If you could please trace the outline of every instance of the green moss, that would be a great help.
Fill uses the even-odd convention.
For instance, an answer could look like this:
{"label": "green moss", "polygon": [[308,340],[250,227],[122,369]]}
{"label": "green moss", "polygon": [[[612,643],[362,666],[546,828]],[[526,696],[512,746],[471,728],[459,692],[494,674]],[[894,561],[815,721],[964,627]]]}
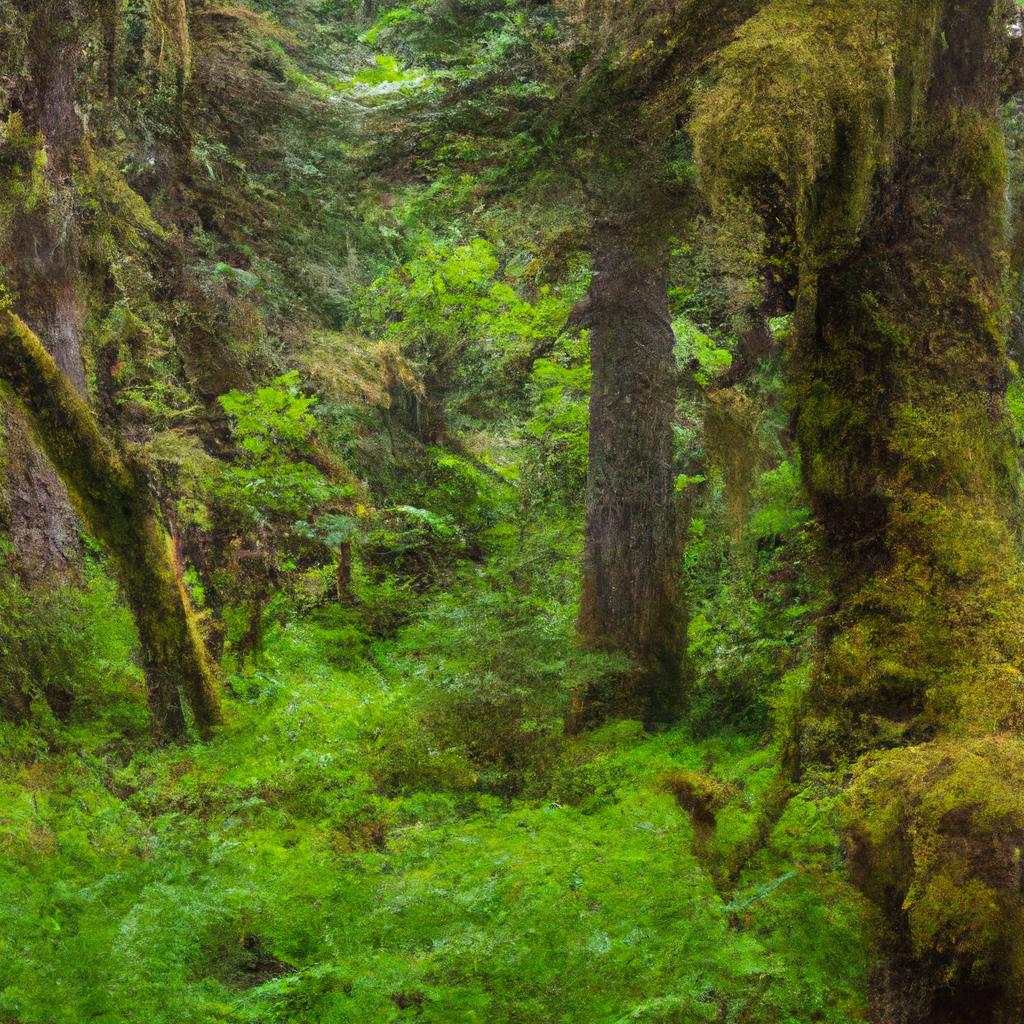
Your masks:
{"label": "green moss", "polygon": [[26,129],[22,115],[13,111],[4,122],[0,122],[0,237],[5,249],[9,248],[9,238],[12,227],[17,220],[38,210],[45,210],[51,194],[46,172],[46,154],[40,136]]}
{"label": "green moss", "polygon": [[[735,41],[720,56],[713,85],[701,96],[692,125],[697,163],[713,197],[722,206],[741,198],[757,216],[779,216],[771,206],[776,200],[786,211],[781,223],[773,223],[771,243],[782,248],[800,247],[803,261],[833,256],[854,242],[868,215],[875,175],[891,161],[895,102],[894,40],[903,11],[887,0],[858,0],[852,3],[815,3],[810,0],[774,0],[742,26]],[[779,234],[783,222],[795,233],[789,240]]]}
{"label": "green moss", "polygon": [[148,239],[164,239],[168,234],[155,219],[145,200],[131,188],[120,169],[105,155],[87,149],[76,174],[77,200],[88,246],[99,259],[106,262],[113,262],[129,254],[144,252]]}
{"label": "green moss", "polygon": [[180,685],[203,733],[221,721],[216,675],[200,637],[178,569],[171,540],[161,524],[145,471],[132,454],[119,452],[102,433],[94,416],[29,328],[9,311],[0,310],[0,373],[26,410],[47,454],[58,471],[90,532],[108,548],[118,565],[120,578],[139,631],[151,705],[158,728],[168,735],[178,735],[185,729],[177,690]]}
{"label": "green moss", "polygon": [[973,740],[944,740],[867,757],[857,770],[846,813],[853,869],[860,884],[877,903],[905,916],[913,953],[931,971],[936,984],[1000,985],[1004,990],[1006,1010],[1024,1007],[1024,964],[1020,940],[1024,914],[1022,895],[1022,850],[1024,846],[1024,815],[1019,786],[1024,773],[1024,743],[1016,738],[997,736]]}
{"label": "green moss", "polygon": [[723,473],[726,491],[727,509],[734,541],[738,541],[747,522],[757,471],[764,457],[760,435],[762,411],[754,400],[737,388],[725,388],[707,393],[704,414],[704,434],[706,451],[710,462]]}
{"label": "green moss", "polygon": [[799,732],[803,759],[848,762],[876,749],[901,748],[860,762],[848,817],[860,884],[885,913],[892,951],[907,945],[935,985],[1004,983],[1003,1013],[1020,1004],[1019,790],[1024,781],[1024,575],[1020,554],[1020,472],[1006,396],[1006,157],[996,83],[1005,40],[999,12],[937,2],[909,6],[874,0],[850,4],[773,0],[725,51],[694,122],[698,159],[719,205],[738,202],[763,221],[751,237],[780,220],[790,231],[769,233],[797,282],[797,332],[790,346],[791,382],[806,483],[834,561],[832,612],[824,622]]}

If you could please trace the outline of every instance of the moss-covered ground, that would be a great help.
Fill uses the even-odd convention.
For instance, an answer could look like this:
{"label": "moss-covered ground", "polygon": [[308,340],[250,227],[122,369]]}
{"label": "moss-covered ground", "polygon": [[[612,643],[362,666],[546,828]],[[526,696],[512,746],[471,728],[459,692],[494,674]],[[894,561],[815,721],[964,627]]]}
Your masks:
{"label": "moss-covered ground", "polygon": [[[809,776],[763,842],[763,798],[771,786],[778,753],[755,740],[726,734],[695,741],[684,729],[646,736],[634,723],[615,723],[576,739],[559,739],[545,769],[514,797],[493,795],[458,753],[421,743],[417,759],[434,762],[434,771],[404,772],[389,731],[418,728],[407,717],[411,692],[432,685],[415,666],[442,680],[463,657],[458,630],[423,645],[444,619],[430,605],[394,639],[366,645],[331,611],[306,616],[276,630],[260,663],[230,677],[229,725],[208,743],[153,750],[144,737],[140,706],[109,685],[105,714],[61,723],[43,716],[29,726],[0,726],[0,1019],[21,1024],[163,1024],[423,1021],[444,1024],[675,1022],[845,1023],[861,1019],[867,960],[865,911],[846,878],[834,826],[835,794],[828,776]],[[94,574],[79,621],[96,627],[79,645],[99,693],[104,674],[124,673],[132,637],[103,574]],[[444,600],[479,610],[481,583],[468,581]],[[558,611],[547,608],[526,623],[526,632],[557,628]]]}

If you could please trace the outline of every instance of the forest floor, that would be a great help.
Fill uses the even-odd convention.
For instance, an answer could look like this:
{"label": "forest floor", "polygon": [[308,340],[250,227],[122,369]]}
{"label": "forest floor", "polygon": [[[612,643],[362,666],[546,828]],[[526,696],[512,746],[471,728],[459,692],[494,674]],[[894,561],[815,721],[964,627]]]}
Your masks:
{"label": "forest floor", "polygon": [[[54,725],[47,737],[36,728],[3,726],[0,774],[0,1020],[29,1024],[138,1024],[421,1021],[436,1024],[615,1024],[619,1022],[846,1022],[859,1020],[867,962],[865,910],[843,876],[835,833],[833,788],[827,776],[810,778],[762,843],[758,806],[772,779],[774,752],[738,735],[695,740],[682,730],[646,736],[635,723],[617,723],[577,739],[563,739],[543,779],[531,782],[529,798],[486,794],[476,778],[453,770],[404,782],[391,740],[406,690],[415,686],[416,625],[369,646],[354,645],[342,619],[321,611],[274,630],[259,664],[230,676],[230,725],[207,744],[158,749],[117,739],[125,724]],[[682,807],[700,787],[718,819]]]}

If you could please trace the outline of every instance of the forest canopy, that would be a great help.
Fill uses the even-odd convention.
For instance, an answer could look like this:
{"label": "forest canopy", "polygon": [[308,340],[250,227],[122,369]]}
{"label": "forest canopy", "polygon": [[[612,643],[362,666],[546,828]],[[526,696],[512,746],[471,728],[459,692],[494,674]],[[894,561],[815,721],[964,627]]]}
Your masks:
{"label": "forest canopy", "polygon": [[1024,1008],[1024,8],[1004,0],[0,0],[0,1023],[12,1024],[388,1024],[1016,1024]]}

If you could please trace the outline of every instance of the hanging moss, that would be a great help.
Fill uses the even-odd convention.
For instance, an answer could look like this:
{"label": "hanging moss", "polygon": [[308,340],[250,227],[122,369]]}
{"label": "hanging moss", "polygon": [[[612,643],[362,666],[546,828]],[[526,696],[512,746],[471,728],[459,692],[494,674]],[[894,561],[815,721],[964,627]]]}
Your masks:
{"label": "hanging moss", "polygon": [[724,50],[717,67],[713,85],[700,96],[692,126],[696,161],[712,200],[735,221],[737,200],[756,218],[773,217],[771,239],[794,259],[822,259],[838,254],[855,241],[869,213],[875,176],[892,160],[897,82],[895,37],[907,14],[890,0],[855,0],[841,3],[806,0],[775,0],[744,24],[734,43]]}
{"label": "hanging moss", "polygon": [[151,34],[149,42],[152,51],[151,56],[161,81],[168,80],[172,82],[180,95],[192,71],[192,42],[186,0],[148,0]]}
{"label": "hanging moss", "polygon": [[708,393],[704,415],[704,430],[707,453],[712,464],[723,473],[726,491],[726,506],[733,541],[738,543],[747,520],[757,471],[763,459],[763,453],[759,436],[761,412],[754,400],[737,388],[726,388]]}

